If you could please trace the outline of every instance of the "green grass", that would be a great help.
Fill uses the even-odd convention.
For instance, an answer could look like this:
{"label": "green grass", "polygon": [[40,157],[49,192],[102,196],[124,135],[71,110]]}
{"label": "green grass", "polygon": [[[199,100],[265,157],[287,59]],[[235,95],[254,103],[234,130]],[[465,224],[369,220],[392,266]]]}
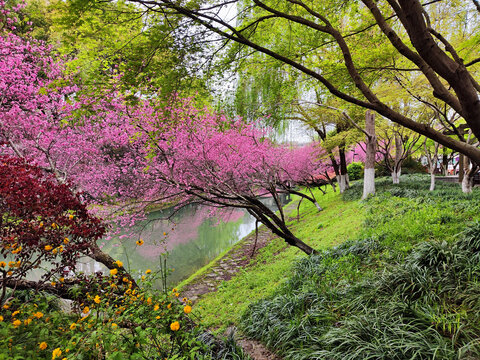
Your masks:
{"label": "green grass", "polygon": [[[439,184],[436,192],[428,192],[428,177],[409,176],[403,178],[403,184],[392,186],[389,180],[379,180],[377,184],[378,195],[364,202],[355,202],[361,195],[361,184],[357,184],[342,197],[352,202],[338,203],[337,214],[347,228],[355,221],[357,213],[363,213],[364,222],[361,231],[351,232],[351,240],[332,247],[326,246],[321,254],[298,259],[284,270],[287,277],[273,290],[247,308],[239,322],[240,329],[249,336],[258,339],[286,359],[296,360],[333,359],[472,359],[480,357],[480,242],[480,191],[467,195],[461,193],[458,185]],[[314,227],[306,215],[306,227],[312,231]],[[334,214],[330,221],[339,221]]]}
{"label": "green grass", "polygon": [[[299,258],[305,258],[304,254],[295,248],[290,247],[282,240],[277,238],[259,251],[254,264],[240,272],[229,281],[222,284],[216,292],[205,295],[196,305],[203,324],[221,332],[231,325],[237,325],[242,314],[251,303],[274,293],[279,285],[283,283],[291,272],[291,268],[294,261]],[[319,250],[326,249],[350,239],[354,238],[359,231],[364,220],[363,210],[359,208],[358,201],[344,201],[338,193],[329,192],[324,197],[318,190],[315,194],[324,211],[320,212],[309,202],[303,201],[300,210],[300,223],[296,219],[296,199],[287,208],[287,215],[292,219],[289,225],[297,236],[308,244]],[[201,274],[206,270],[200,270]]]}

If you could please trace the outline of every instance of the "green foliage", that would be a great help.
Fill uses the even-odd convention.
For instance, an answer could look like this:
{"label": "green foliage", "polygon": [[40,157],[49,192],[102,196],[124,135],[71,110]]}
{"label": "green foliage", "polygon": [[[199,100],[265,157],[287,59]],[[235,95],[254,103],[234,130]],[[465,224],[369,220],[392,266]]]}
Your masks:
{"label": "green foliage", "polygon": [[[480,244],[479,201],[474,201],[480,194],[476,192],[464,197],[457,185],[439,184],[437,192],[428,192],[428,177],[411,176],[406,178],[403,185],[392,186],[389,179],[379,181],[380,194],[362,203],[366,212],[365,227],[357,240],[347,242],[296,262],[290,275],[277,290],[264,299],[250,305],[241,320],[241,329],[249,336],[260,340],[286,359],[450,359],[477,358],[480,354],[480,347],[477,340],[480,333]],[[361,184],[356,185],[343,196],[351,199],[361,196]]]}
{"label": "green foliage", "polygon": [[0,359],[54,359],[56,354],[62,359],[128,359],[248,359],[236,345],[232,338],[224,340],[214,338],[207,342],[203,328],[196,325],[194,318],[196,310],[192,310],[191,302],[187,298],[178,299],[179,294],[175,288],[169,293],[160,292],[152,288],[157,276],[148,272],[141,279],[141,288],[135,288],[127,278],[113,274],[106,280],[99,280],[93,277],[85,285],[92,289],[81,302],[73,302],[71,311],[66,312],[51,306],[51,299],[39,295],[34,297],[20,293],[3,305],[0,311]]}
{"label": "green foliage", "polygon": [[[259,251],[254,261],[245,269],[236,274],[232,279],[225,283],[215,292],[207,294],[198,301],[197,308],[203,324],[220,332],[232,325],[238,324],[241,314],[245,311],[249,304],[275,292],[277,287],[286,280],[286,274],[291,273],[291,264],[296,258],[305,256],[295,248],[289,246],[278,239],[274,239]],[[312,203],[303,201],[300,208],[301,219],[297,222],[296,199],[285,208],[285,212],[290,219],[289,225],[294,233],[317,249],[324,249],[340,243],[359,232],[363,219],[363,211],[359,211],[357,202],[343,202],[337,193],[333,193],[330,189],[324,197],[318,189],[313,192],[324,210],[320,213]],[[341,212],[345,216],[337,216]],[[320,220],[323,227],[319,227]]]}
{"label": "green foliage", "polygon": [[347,167],[347,171],[350,180],[357,180],[362,178],[363,176],[363,163],[359,162],[351,162]]}

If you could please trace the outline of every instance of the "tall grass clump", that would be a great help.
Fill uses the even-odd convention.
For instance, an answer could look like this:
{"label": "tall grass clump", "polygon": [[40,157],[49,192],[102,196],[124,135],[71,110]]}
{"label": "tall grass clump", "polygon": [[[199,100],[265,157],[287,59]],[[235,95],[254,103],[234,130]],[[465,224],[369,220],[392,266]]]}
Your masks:
{"label": "tall grass clump", "polygon": [[[250,337],[260,340],[286,359],[475,359],[480,357],[480,233],[478,193],[466,196],[449,184],[441,185],[436,193],[428,193],[428,184],[424,177],[411,176],[399,188],[380,181],[378,188],[384,191],[362,203],[368,215],[360,238],[300,260],[294,265],[292,274],[272,296],[252,304],[242,316],[241,330]],[[347,193],[346,198],[357,196]]]}

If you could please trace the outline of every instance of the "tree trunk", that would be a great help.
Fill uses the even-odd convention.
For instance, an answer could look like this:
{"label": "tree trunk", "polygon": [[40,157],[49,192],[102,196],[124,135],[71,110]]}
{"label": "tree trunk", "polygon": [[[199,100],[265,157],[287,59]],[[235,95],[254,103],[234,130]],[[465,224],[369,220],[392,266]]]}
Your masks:
{"label": "tree trunk", "polygon": [[339,185],[340,193],[342,193],[347,189],[349,188],[349,181],[348,177],[346,160],[345,149],[345,144],[341,144],[339,147],[339,156],[340,160],[339,169],[339,176],[337,176],[337,180]]}
{"label": "tree trunk", "polygon": [[473,189],[473,176],[469,176],[469,174],[464,174],[462,182],[462,192],[465,193],[471,193]]}
{"label": "tree trunk", "polygon": [[434,169],[431,169],[431,174],[430,172],[431,178],[430,186],[429,190],[431,191],[435,190],[435,176]]}
{"label": "tree trunk", "polygon": [[[472,167],[470,169],[466,168],[461,170],[464,171],[464,174],[462,182],[462,192],[465,193],[471,193],[473,190],[473,185],[474,177],[476,173],[478,170],[478,166],[472,163]],[[468,160],[464,162],[468,164]]]}
{"label": "tree trunk", "polygon": [[341,194],[345,192],[346,189],[348,189],[347,185],[347,181],[346,176],[348,175],[344,175],[342,174],[337,176],[337,180],[339,188]]}
{"label": "tree trunk", "polygon": [[395,137],[395,154],[394,167],[392,172],[392,176],[393,184],[399,184],[400,180],[401,171],[401,167],[403,159],[403,142],[401,136],[397,135]]}
{"label": "tree trunk", "polygon": [[376,146],[375,123],[375,115],[367,110],[366,117],[366,121],[365,130],[368,135],[366,137],[366,154],[364,170],[364,185],[362,199],[364,199],[371,195],[375,194],[375,158]]}
{"label": "tree trunk", "polygon": [[391,174],[392,176],[393,184],[399,184],[400,182],[401,168],[400,168],[396,171],[394,170]]}

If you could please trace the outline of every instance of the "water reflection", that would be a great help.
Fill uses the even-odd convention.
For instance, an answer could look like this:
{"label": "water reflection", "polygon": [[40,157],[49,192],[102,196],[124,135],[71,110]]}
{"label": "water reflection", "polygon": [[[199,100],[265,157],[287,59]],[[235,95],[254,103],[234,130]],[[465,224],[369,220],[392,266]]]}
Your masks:
{"label": "water reflection", "polygon": [[[115,238],[107,242],[99,241],[103,251],[124,263],[125,268],[131,272],[134,276],[143,273],[148,269],[154,271],[160,268],[160,257],[167,252],[167,267],[175,270],[170,273],[168,280],[169,284],[176,284],[212,260],[222,252],[247,235],[255,228],[255,219],[244,210],[236,209],[226,209],[216,210],[213,216],[209,207],[193,205],[182,208],[176,212],[171,221],[163,220],[170,215],[172,210],[152,212],[146,221],[135,228],[134,232],[145,241],[142,246],[137,246],[134,238],[123,239]],[[78,264],[78,270],[88,273],[107,270],[102,265],[92,261],[83,261]],[[273,209],[276,208],[270,199],[265,199],[266,204]]]}

